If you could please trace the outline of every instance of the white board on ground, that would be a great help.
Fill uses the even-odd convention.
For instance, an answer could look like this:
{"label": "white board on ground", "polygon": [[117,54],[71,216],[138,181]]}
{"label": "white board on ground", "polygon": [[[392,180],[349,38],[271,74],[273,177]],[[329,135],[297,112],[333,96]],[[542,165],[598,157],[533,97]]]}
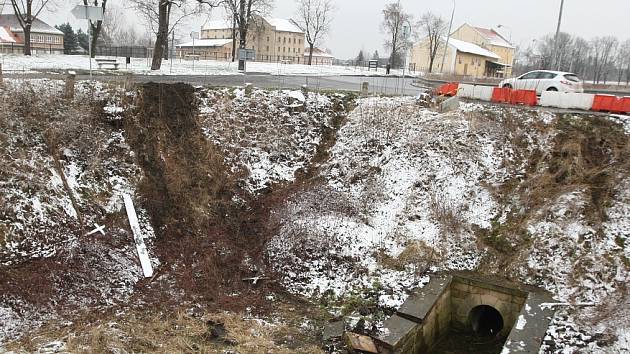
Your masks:
{"label": "white board on ground", "polygon": [[153,276],[153,271],[148,252],[145,244],[143,239],[136,212],[134,207],[133,202],[130,196],[124,193],[123,198],[124,202],[130,225],[133,233],[136,246],[141,265],[143,270],[144,276],[148,278]]}

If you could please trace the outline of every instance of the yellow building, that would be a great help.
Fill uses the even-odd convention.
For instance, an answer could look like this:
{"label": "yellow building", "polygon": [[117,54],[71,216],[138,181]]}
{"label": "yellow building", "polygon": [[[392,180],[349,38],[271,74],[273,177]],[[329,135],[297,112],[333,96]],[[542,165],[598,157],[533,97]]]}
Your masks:
{"label": "yellow building", "polygon": [[[434,60],[431,72],[438,73],[444,73],[462,76],[482,77],[487,76],[487,69],[491,64],[488,63],[501,59],[497,54],[491,52],[474,44],[450,38],[445,58],[444,55],[444,49],[446,42],[446,38],[443,38]],[[430,67],[429,44],[428,38],[413,46],[412,50],[410,64],[416,71],[429,72]],[[444,62],[444,69],[442,69],[442,62]]]}
{"label": "yellow building", "polygon": [[515,47],[506,39],[493,29],[488,29],[472,26],[465,23],[452,33],[450,37],[463,41],[475,44],[496,54],[500,57],[498,61],[489,63],[487,76],[497,77],[510,77],[512,73],[513,64],[515,53]]}
{"label": "yellow building", "polygon": [[[511,76],[515,48],[495,31],[471,26],[465,23],[454,32],[449,40],[448,48],[446,49],[446,38],[442,39],[433,64],[432,71],[437,73],[441,72],[461,76],[469,76],[477,78],[484,77],[507,77]],[[414,45],[411,52],[411,66],[417,71],[429,72],[430,63],[428,38],[425,39]],[[444,68],[441,67],[444,61]]]}
{"label": "yellow building", "polygon": [[[253,49],[256,53],[256,61],[275,62],[286,61],[294,63],[303,63],[304,57],[304,44],[305,38],[304,34],[291,20],[261,17],[257,16],[254,20],[254,24],[249,30],[247,41],[247,49]],[[231,60],[232,44],[232,24],[225,21],[212,21],[201,28],[201,41],[206,40],[213,40],[207,44],[219,45],[221,40],[226,41],[219,47],[212,47],[207,49],[209,53],[228,53]],[[191,43],[184,44],[177,47],[182,48],[181,52],[186,53],[190,52]],[[204,52],[207,48],[199,48],[195,45],[196,52],[200,53]],[[236,31],[236,44],[238,48],[238,31]]]}

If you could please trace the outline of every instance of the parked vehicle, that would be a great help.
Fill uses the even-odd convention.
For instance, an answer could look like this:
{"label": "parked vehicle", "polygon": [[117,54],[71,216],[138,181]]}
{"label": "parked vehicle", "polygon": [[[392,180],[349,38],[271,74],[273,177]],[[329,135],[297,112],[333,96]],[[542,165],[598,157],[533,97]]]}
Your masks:
{"label": "parked vehicle", "polygon": [[578,78],[575,74],[567,72],[541,70],[529,72],[519,77],[502,80],[498,87],[529,90],[536,90],[537,94],[540,95],[545,91],[551,91],[575,93],[580,93],[584,92],[582,80]]}

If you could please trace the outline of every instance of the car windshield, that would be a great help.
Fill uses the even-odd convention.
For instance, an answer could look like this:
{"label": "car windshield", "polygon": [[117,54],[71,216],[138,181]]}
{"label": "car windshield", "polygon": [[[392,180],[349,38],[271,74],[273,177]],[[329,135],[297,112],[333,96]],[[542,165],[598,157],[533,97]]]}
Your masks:
{"label": "car windshield", "polygon": [[572,74],[567,74],[563,76],[568,80],[574,82],[580,82],[580,80],[576,75]]}

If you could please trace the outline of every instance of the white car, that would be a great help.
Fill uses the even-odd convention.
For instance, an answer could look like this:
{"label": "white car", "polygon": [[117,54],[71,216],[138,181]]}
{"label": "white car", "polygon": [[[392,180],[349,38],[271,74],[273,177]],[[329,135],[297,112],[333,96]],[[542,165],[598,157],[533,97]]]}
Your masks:
{"label": "white car", "polygon": [[583,82],[574,73],[555,71],[539,70],[535,71],[529,72],[519,77],[503,80],[499,85],[499,87],[527,90],[536,90],[537,95],[541,95],[543,91],[550,91],[574,93],[584,93]]}

